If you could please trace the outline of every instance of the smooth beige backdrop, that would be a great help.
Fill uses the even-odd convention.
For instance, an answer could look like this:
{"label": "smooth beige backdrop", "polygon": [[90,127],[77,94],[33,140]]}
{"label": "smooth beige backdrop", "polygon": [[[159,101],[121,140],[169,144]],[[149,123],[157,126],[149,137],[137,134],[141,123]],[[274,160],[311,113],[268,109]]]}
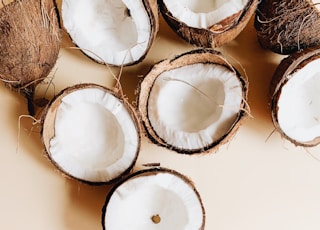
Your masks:
{"label": "smooth beige backdrop", "polygon": [[[236,40],[220,49],[239,71],[249,77],[249,101],[252,117],[247,120],[232,140],[215,153],[191,156],[181,155],[151,144],[143,137],[141,151],[134,171],[140,169],[144,163],[161,163],[161,166],[174,169],[186,175],[193,180],[202,197],[206,211],[206,230],[213,230],[320,230],[320,161],[320,147],[309,149],[296,147],[281,138],[274,128],[270,118],[267,95],[269,83],[276,66],[283,57],[261,49],[257,41],[252,21]],[[95,187],[78,183],[62,176],[45,157],[37,128],[31,129],[33,120],[23,115],[27,114],[25,99],[0,84],[0,134],[0,229],[21,230],[29,229],[36,230],[101,230],[101,209],[110,186]],[[117,76],[121,71],[117,68],[110,68],[93,62],[77,50],[72,49],[73,45],[65,33],[58,62],[47,81],[37,93],[40,97],[48,86],[48,94],[52,95],[66,87],[77,83],[92,82],[112,87],[114,83],[113,75]],[[124,68],[121,77],[122,87],[130,102],[134,103],[139,82],[153,64],[165,58],[169,58],[193,48],[175,35],[162,19],[158,36],[147,58],[139,65]],[[47,84],[53,78],[54,85]]]}

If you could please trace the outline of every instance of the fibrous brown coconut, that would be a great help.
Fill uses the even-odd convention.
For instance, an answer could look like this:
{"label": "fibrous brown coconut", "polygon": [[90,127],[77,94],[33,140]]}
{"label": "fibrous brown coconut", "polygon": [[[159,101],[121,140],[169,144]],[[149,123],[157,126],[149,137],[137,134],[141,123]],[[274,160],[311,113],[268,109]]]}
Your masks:
{"label": "fibrous brown coconut", "polygon": [[113,182],[118,179],[132,168],[136,160],[140,147],[140,127],[133,109],[126,101],[112,91],[101,86],[93,84],[80,84],[63,90],[49,105],[43,117],[42,139],[48,156],[55,166],[62,171],[65,175],[83,182],[91,184],[100,184]]}
{"label": "fibrous brown coconut", "polygon": [[157,3],[156,0],[137,0],[133,1],[125,0],[114,0],[110,1],[100,0],[62,0],[62,17],[64,26],[74,43],[88,56],[97,62],[117,66],[122,66],[131,65],[136,63],[142,61],[147,54],[155,38],[158,31],[159,24]]}
{"label": "fibrous brown coconut", "polygon": [[178,0],[174,1],[170,0],[159,0],[159,7],[162,14],[168,24],[181,38],[194,45],[207,48],[212,48],[219,47],[229,42],[237,37],[239,33],[243,30],[254,13],[258,4],[258,0],[227,0],[209,1],[187,0]]}
{"label": "fibrous brown coconut", "polygon": [[145,77],[141,84],[139,99],[139,109],[143,123],[149,138],[155,143],[181,153],[199,153],[218,148],[222,144],[228,141],[232,135],[233,136],[247,114],[248,106],[246,102],[247,98],[247,82],[227,60],[219,53],[211,49],[201,49],[182,54],[172,59],[165,60],[155,65]]}
{"label": "fibrous brown coconut", "polygon": [[255,18],[255,27],[257,32],[257,36],[261,46],[276,53],[283,54],[290,54],[309,47],[320,45],[320,10],[319,0],[300,0],[294,1],[286,0],[282,1],[274,0],[263,0],[259,3]]}
{"label": "fibrous brown coconut", "polygon": [[300,52],[295,53],[284,59],[280,64],[274,74],[270,90],[271,94],[271,103],[272,117],[275,127],[284,137],[296,145],[309,147],[317,145],[320,143],[320,102],[319,98],[320,86],[320,47],[315,48],[310,48]]}
{"label": "fibrous brown coconut", "polygon": [[46,78],[57,61],[60,45],[60,28],[55,2],[52,0],[16,0],[4,5],[0,10],[0,80],[4,82],[8,86],[13,89],[26,96],[29,103],[29,112],[33,114],[33,95],[36,85]]}
{"label": "fibrous brown coconut", "polygon": [[163,168],[151,168],[153,169],[142,170],[134,173],[116,186],[109,192],[103,209],[102,220],[103,230],[127,230],[125,229],[138,230],[162,229],[171,230],[178,230],[182,229],[203,230],[205,225],[205,211],[199,194],[191,180],[176,171]]}

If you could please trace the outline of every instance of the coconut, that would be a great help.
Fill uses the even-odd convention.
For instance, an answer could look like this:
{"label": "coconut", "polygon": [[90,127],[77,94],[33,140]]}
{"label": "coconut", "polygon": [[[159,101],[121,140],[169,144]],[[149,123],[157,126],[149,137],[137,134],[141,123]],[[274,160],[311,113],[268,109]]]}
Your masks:
{"label": "coconut", "polygon": [[282,1],[274,0],[264,0],[259,3],[254,22],[257,33],[258,40],[263,48],[269,49],[275,53],[284,54],[291,54],[305,48],[320,45],[320,17],[319,6],[320,0],[302,0],[292,1],[286,0]]}
{"label": "coconut", "polygon": [[198,49],[183,54],[172,59],[165,60],[155,65],[145,77],[141,84],[139,99],[139,109],[146,133],[150,140],[159,145],[176,151],[180,153],[199,153],[211,150],[218,147],[229,140],[233,136],[247,114],[248,109],[246,101],[247,99],[247,82],[232,65],[229,64],[222,54],[211,49]]}
{"label": "coconut", "polygon": [[68,88],[62,91],[49,105],[43,117],[42,138],[48,157],[58,169],[66,175],[70,177],[89,184],[99,184],[110,183],[118,179],[132,168],[137,158],[140,146],[140,127],[133,109],[126,101],[112,91],[102,86],[91,84],[80,84]]}
{"label": "coconut", "polygon": [[315,48],[310,48],[300,52],[297,52],[282,60],[282,61],[276,70],[273,77],[270,89],[271,95],[271,106],[273,123],[281,135],[296,145],[309,147],[317,145],[320,143],[320,102],[318,94],[320,90],[320,47]]}
{"label": "coconut", "polygon": [[125,0],[115,0],[111,1],[99,0],[62,0],[62,17],[64,26],[74,43],[88,56],[98,62],[118,66],[132,65],[143,60],[150,48],[156,36],[159,27],[158,10],[156,0],[137,0],[133,1]]}
{"label": "coconut", "polygon": [[137,230],[164,229],[169,230],[176,230],[185,229],[200,230],[204,229],[205,221],[205,211],[199,194],[191,180],[176,171],[163,168],[153,168],[136,172],[132,174],[126,179],[112,189],[108,195],[103,210],[102,219],[103,229],[114,230],[124,230],[126,229]]}
{"label": "coconut", "polygon": [[186,0],[173,1],[171,0],[159,0],[159,8],[164,18],[168,24],[181,38],[194,45],[202,47],[211,48],[219,47],[233,40],[244,28],[254,13],[258,2],[258,0],[230,0],[208,1]]}
{"label": "coconut", "polygon": [[54,0],[16,0],[12,2],[4,5],[0,10],[0,80],[12,89],[17,91],[27,97],[29,104],[29,112],[33,115],[33,95],[35,87],[47,76],[55,64],[58,56],[60,45],[60,33],[58,16]]}

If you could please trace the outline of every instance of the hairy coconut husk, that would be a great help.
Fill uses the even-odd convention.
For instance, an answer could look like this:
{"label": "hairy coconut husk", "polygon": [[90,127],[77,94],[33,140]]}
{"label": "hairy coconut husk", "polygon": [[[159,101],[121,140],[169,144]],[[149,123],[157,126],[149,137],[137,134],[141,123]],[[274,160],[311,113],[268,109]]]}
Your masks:
{"label": "hairy coconut husk", "polygon": [[60,45],[60,28],[58,16],[54,0],[16,0],[4,6],[0,10],[0,80],[4,82],[10,88],[19,92],[27,97],[29,104],[29,112],[33,114],[33,92],[35,88],[49,73],[55,64],[58,56]]}
{"label": "hairy coconut husk", "polygon": [[269,49],[275,53],[284,54],[291,54],[302,49],[320,44],[320,12],[310,0],[302,0],[292,1],[286,0],[282,1],[272,0],[261,0],[257,9],[254,23],[257,33],[258,40],[263,48]]}
{"label": "hairy coconut husk", "polygon": [[291,142],[295,145],[299,146],[310,147],[318,145],[320,142],[320,138],[317,138],[311,141],[307,142],[300,142],[287,136],[281,128],[278,121],[278,102],[282,92],[282,87],[289,81],[291,76],[296,72],[312,61],[320,58],[320,47],[308,48],[299,52],[296,52],[283,59],[278,66],[275,72],[271,81],[270,88],[270,104],[272,119],[274,125],[277,131],[285,138]]}
{"label": "hairy coconut husk", "polygon": [[[113,183],[119,180],[131,171],[137,159],[140,148],[140,131],[141,129],[135,109],[123,98],[115,92],[100,85],[95,84],[91,83],[82,83],[67,88],[63,90],[54,97],[45,108],[42,113],[41,120],[41,139],[45,149],[46,156],[49,160],[62,174],[68,178],[87,184],[92,185],[100,185]],[[137,150],[135,158],[130,166],[122,174],[117,177],[113,179],[108,181],[94,182],[87,180],[80,179],[69,174],[56,163],[51,156],[50,149],[50,143],[51,139],[55,137],[55,122],[57,111],[59,106],[62,102],[63,98],[67,95],[78,90],[84,89],[88,89],[91,88],[95,88],[100,89],[112,95],[120,100],[120,101],[129,113],[135,125],[138,132],[138,137],[139,141]]]}
{"label": "hairy coconut husk", "polygon": [[[198,229],[200,230],[204,230],[205,228],[206,217],[205,210],[201,197],[201,196],[194,183],[191,179],[179,172],[178,171],[167,168],[162,167],[158,166],[160,167],[153,167],[146,169],[139,170],[135,172],[132,173],[120,181],[111,189],[107,195],[105,202],[102,209],[102,217],[101,221],[103,229],[106,230],[105,221],[105,217],[107,213],[108,210],[107,210],[110,200],[112,196],[120,186],[124,184],[132,179],[140,177],[146,177],[156,175],[160,173],[165,173],[172,174],[181,179],[192,188],[192,189],[196,195],[201,205],[202,213],[202,226]],[[184,194],[179,194],[182,195]]]}
{"label": "hairy coconut husk", "polygon": [[220,47],[225,44],[235,39],[246,26],[257,8],[258,0],[249,0],[247,4],[243,10],[213,25],[209,28],[204,29],[200,28],[191,27],[180,21],[171,14],[168,10],[162,0],[158,0],[159,4],[160,11],[168,24],[179,36],[189,43],[199,47],[210,48],[215,48]]}
{"label": "hairy coconut husk", "polygon": [[[242,76],[223,56],[221,53],[212,49],[197,49],[181,54],[172,59],[167,59],[155,64],[151,70],[146,75],[140,86],[139,99],[138,105],[141,118],[145,131],[145,135],[154,143],[158,145],[183,154],[187,154],[204,153],[216,150],[222,145],[228,142],[236,133],[239,128],[243,123],[243,122],[248,115],[249,107],[247,103],[248,89],[248,84],[247,79]],[[213,64],[220,65],[235,73],[241,85],[242,93],[239,97],[242,97],[241,107],[236,119],[233,124],[225,134],[218,140],[200,149],[186,149],[168,144],[163,138],[158,135],[151,123],[149,118],[148,111],[149,105],[148,101],[150,92],[157,77],[164,72],[188,65],[197,64],[195,63]]]}

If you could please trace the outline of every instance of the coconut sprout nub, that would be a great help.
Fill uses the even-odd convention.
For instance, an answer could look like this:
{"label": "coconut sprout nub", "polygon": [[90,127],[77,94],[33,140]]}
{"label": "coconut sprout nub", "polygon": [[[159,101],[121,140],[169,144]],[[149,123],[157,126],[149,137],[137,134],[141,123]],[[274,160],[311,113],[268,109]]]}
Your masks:
{"label": "coconut sprout nub", "polygon": [[2,81],[11,88],[23,94],[27,97],[29,104],[29,112],[33,113],[32,103],[34,88],[45,78],[46,78],[54,66],[58,57],[60,46],[60,28],[55,1],[51,0],[14,0],[0,8],[0,81]]}
{"label": "coconut sprout nub", "polygon": [[201,49],[184,54],[172,60],[166,60],[154,66],[152,70],[147,74],[141,85],[141,90],[139,100],[139,108],[141,115],[143,121],[150,139],[156,143],[179,152],[186,153],[199,153],[217,147],[228,140],[235,132],[241,123],[240,121],[245,117],[247,90],[246,82],[234,68],[223,58],[221,54],[212,50],[203,50]]}
{"label": "coconut sprout nub", "polygon": [[164,229],[169,230],[175,230],[190,229],[199,230],[204,229],[205,221],[205,213],[201,199],[199,194],[191,181],[179,173],[171,170],[159,168],[139,171],[131,175],[117,186],[109,193],[104,206],[102,218],[103,229],[114,230],[123,230],[127,229],[136,230]]}
{"label": "coconut sprout nub", "polygon": [[282,61],[279,66],[274,75],[271,91],[272,95],[272,117],[276,128],[282,135],[296,145],[305,146],[314,146],[320,144],[320,102],[319,98],[320,86],[320,72],[319,68],[320,64],[320,48],[316,49],[308,49],[302,52],[290,56]]}
{"label": "coconut sprout nub", "polygon": [[88,56],[97,62],[109,64],[117,66],[135,64],[144,58],[150,48],[158,30],[158,14],[156,0],[134,0],[136,1],[120,0],[107,1],[103,0],[62,0],[62,17],[64,26],[74,43]]}
{"label": "coconut sprout nub", "polygon": [[291,54],[297,51],[313,46],[320,45],[320,13],[319,0],[302,0],[294,1],[286,0],[282,1],[274,0],[264,0],[259,3],[256,13],[255,20],[255,26],[258,39],[262,47],[270,50],[276,53],[283,54]]}
{"label": "coconut sprout nub", "polygon": [[178,0],[174,1],[170,0],[160,0],[159,2],[160,10],[166,21],[177,34],[188,42],[195,45],[203,47],[212,48],[218,47],[234,39],[244,28],[255,11],[258,0],[227,0],[209,1],[187,0]]}
{"label": "coconut sprout nub", "polygon": [[139,127],[134,112],[129,105],[118,97],[111,91],[101,86],[89,84],[81,84],[64,90],[50,105],[44,118],[42,135],[45,147],[50,160],[63,172],[67,175],[78,180],[90,183],[105,183],[110,182],[118,178],[131,169],[137,157],[140,145],[140,140]]}

